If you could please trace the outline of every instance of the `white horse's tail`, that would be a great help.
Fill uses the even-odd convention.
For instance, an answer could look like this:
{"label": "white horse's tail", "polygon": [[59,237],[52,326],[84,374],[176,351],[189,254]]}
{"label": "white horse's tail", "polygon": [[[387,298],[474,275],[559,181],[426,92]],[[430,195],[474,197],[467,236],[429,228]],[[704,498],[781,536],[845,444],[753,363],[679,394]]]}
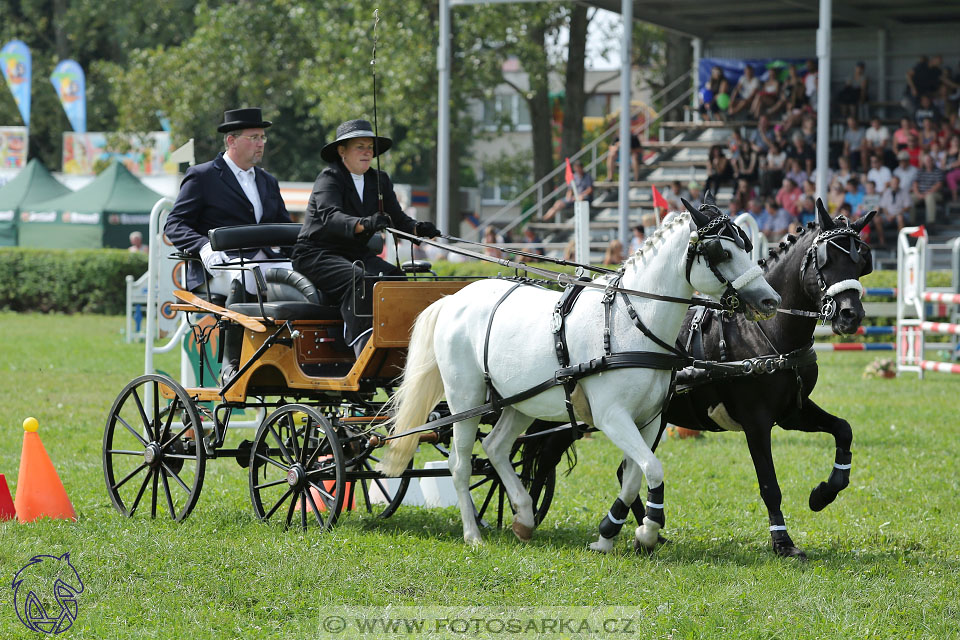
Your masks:
{"label": "white horse's tail", "polygon": [[[393,416],[386,422],[391,428],[391,435],[400,435],[425,423],[431,410],[440,402],[444,394],[443,382],[437,364],[434,346],[434,335],[437,321],[445,299],[441,298],[426,308],[415,321],[408,347],[406,364],[399,387],[385,407]],[[400,476],[405,470],[419,443],[419,438],[413,435],[394,439],[389,442],[387,451],[376,469],[387,476]]]}

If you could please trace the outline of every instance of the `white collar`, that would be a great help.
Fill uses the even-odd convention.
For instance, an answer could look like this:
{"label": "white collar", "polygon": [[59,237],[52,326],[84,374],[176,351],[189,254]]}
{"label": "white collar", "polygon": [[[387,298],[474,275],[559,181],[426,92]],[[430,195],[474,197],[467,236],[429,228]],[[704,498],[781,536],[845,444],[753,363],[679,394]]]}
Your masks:
{"label": "white collar", "polygon": [[254,167],[252,166],[247,170],[242,169],[231,159],[227,153],[223,153],[223,157],[226,163],[234,174],[236,176],[239,178],[240,174],[244,174],[252,176],[256,175],[255,174]]}

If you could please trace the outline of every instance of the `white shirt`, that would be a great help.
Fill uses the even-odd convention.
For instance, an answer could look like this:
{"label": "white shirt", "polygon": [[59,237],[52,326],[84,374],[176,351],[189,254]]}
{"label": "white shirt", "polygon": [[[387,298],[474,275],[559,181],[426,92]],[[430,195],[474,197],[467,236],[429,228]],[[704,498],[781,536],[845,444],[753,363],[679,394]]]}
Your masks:
{"label": "white shirt", "polygon": [[893,175],[897,176],[900,180],[901,190],[909,193],[913,182],[916,178],[918,169],[909,164],[905,169],[898,165],[893,171]]}
{"label": "white shirt", "polygon": [[364,175],[353,174],[352,171],[350,174],[352,178],[359,197],[362,203],[363,200]]}
{"label": "white shirt", "polygon": [[256,183],[254,167],[251,167],[245,171],[239,168],[229,156],[226,152],[223,157],[229,167],[236,177],[244,193],[253,206],[255,218],[257,223],[261,221],[263,213],[262,205]]}
{"label": "white shirt", "polygon": [[865,135],[866,139],[872,146],[879,147],[885,146],[890,136],[888,129],[882,126],[878,129],[871,127],[866,130]]}
{"label": "white shirt", "polygon": [[878,193],[882,193],[892,176],[891,171],[886,166],[882,166],[875,169],[870,169],[867,174],[867,179],[876,185]]}

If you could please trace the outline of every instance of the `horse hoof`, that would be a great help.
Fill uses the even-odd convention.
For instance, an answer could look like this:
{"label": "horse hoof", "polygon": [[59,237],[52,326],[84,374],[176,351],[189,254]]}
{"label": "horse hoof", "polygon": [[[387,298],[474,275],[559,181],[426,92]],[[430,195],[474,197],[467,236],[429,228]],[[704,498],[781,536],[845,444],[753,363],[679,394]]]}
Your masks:
{"label": "horse hoof", "polygon": [[657,540],[653,547],[646,547],[635,538],[633,543],[634,551],[638,554],[643,554],[648,556],[652,556],[657,547],[664,544],[668,544],[670,540],[658,534]]}
{"label": "horse hoof", "polygon": [[471,548],[475,548],[483,546],[483,541],[480,536],[474,537],[466,537],[465,535],[464,540]]}
{"label": "horse hoof", "polygon": [[795,546],[789,545],[782,545],[784,546],[774,545],[774,551],[779,557],[788,558],[795,558],[801,561],[807,561],[807,556],[802,550]]}
{"label": "horse hoof", "polygon": [[532,538],[533,532],[533,528],[525,525],[515,520],[512,524],[512,529],[516,537],[522,542],[529,542]]}
{"label": "horse hoof", "polygon": [[809,506],[812,511],[819,512],[834,501],[838,494],[833,492],[826,482],[822,482],[812,490],[809,499]]}

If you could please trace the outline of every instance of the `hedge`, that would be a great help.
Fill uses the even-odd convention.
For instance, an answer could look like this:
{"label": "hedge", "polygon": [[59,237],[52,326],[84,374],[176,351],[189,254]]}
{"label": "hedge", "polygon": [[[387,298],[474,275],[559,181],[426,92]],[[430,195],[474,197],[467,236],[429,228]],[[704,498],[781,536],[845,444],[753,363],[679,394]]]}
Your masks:
{"label": "hedge", "polygon": [[[122,315],[125,309],[125,275],[140,277],[147,269],[146,255],[116,249],[72,250],[0,248],[0,309],[16,311],[77,312]],[[477,276],[514,275],[514,270],[497,264],[477,261],[458,263],[439,261],[434,264],[434,270],[441,276]],[[896,271],[877,271],[863,279],[864,287],[896,287]],[[930,272],[928,276],[928,286],[950,286],[950,272]],[[543,267],[559,271],[572,272],[572,268],[539,263]]]}
{"label": "hedge", "polygon": [[16,311],[32,311],[72,313],[76,312],[121,315],[125,312],[126,285],[124,276],[131,275],[138,279],[147,269],[147,255],[114,249],[92,249],[86,250],[3,248],[0,252],[0,309]]}

